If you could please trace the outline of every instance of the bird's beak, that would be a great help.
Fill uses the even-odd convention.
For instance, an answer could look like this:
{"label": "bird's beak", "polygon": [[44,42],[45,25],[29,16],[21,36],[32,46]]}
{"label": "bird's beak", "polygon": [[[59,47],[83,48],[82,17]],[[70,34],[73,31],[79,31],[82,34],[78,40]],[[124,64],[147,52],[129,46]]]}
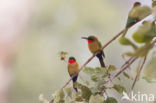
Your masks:
{"label": "bird's beak", "polygon": [[88,40],[88,38],[86,37],[82,37],[80,38]]}

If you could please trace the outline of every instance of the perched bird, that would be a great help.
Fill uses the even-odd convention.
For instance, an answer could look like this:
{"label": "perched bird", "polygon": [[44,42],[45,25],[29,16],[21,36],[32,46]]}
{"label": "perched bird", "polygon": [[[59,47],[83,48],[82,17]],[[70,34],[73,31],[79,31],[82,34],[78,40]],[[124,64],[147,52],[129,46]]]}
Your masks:
{"label": "perched bird", "polygon": [[132,9],[130,11],[128,15],[127,24],[126,22],[125,32],[124,30],[123,35],[124,37],[127,32],[129,27],[133,25],[140,20],[139,19],[137,16],[132,15],[133,13],[134,11],[135,13],[135,9],[140,6],[141,6],[141,3],[139,2],[135,2]]}
{"label": "perched bird", "polygon": [[139,21],[143,19],[149,15],[150,15],[152,11],[151,12],[151,8],[147,6],[141,6],[141,3],[139,2],[135,2],[133,6],[128,15],[127,24],[126,22],[125,32],[124,30],[123,35],[124,37],[127,32],[129,27],[133,25]]}
{"label": "perched bird", "polygon": [[100,50],[102,46],[100,42],[97,38],[98,37],[92,36],[88,36],[90,37],[82,37],[82,39],[86,39],[88,42],[88,47],[91,53],[96,54],[94,53],[98,52],[96,56],[99,60],[100,61],[101,67],[105,67],[104,58],[105,56],[103,51],[101,50]]}
{"label": "perched bird", "polygon": [[73,83],[73,87],[77,93],[76,81],[77,82],[78,75],[79,71],[79,67],[78,63],[77,63],[75,58],[73,57],[69,57],[68,64],[68,72],[70,76],[70,77],[74,77],[72,79]]}

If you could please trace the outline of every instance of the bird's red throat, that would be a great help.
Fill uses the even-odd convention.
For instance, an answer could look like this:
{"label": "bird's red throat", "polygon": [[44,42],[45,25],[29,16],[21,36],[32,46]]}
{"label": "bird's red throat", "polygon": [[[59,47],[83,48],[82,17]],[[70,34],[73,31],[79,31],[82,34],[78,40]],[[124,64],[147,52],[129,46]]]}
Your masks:
{"label": "bird's red throat", "polygon": [[72,64],[76,62],[75,60],[69,60],[68,63]]}
{"label": "bird's red throat", "polygon": [[92,43],[93,41],[92,40],[88,40],[88,43]]}

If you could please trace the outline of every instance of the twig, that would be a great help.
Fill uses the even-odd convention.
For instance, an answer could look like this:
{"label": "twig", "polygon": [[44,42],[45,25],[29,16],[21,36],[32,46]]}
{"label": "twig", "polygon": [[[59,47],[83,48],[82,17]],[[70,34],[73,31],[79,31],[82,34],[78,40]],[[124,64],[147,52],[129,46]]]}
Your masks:
{"label": "twig", "polygon": [[119,72],[118,70],[116,74],[115,72],[115,75],[107,81],[104,83],[106,84],[110,82],[119,75],[132,64],[138,57],[131,57],[128,61],[123,64],[119,70]]}
{"label": "twig", "polygon": [[141,65],[139,70],[137,74],[136,75],[135,79],[132,85],[131,90],[133,90],[135,85],[138,78],[139,77],[144,65],[146,60],[146,55],[145,57],[142,64]]}

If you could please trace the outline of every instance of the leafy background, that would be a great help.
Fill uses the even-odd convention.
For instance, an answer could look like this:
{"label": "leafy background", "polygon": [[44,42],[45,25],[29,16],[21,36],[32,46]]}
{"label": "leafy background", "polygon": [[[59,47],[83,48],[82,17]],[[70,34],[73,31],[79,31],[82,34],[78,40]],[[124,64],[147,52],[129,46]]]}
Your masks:
{"label": "leafy background", "polygon": [[[50,99],[52,93],[58,89],[68,80],[69,76],[67,72],[67,65],[63,62],[61,62],[57,55],[58,51],[63,50],[68,51],[69,55],[75,56],[79,64],[82,65],[91,55],[88,50],[87,43],[83,40],[81,40],[81,36],[96,35],[101,40],[102,44],[106,43],[109,39],[123,28],[125,27],[125,20],[126,22],[128,12],[135,1],[127,0],[84,0],[68,0],[39,0],[35,1],[33,15],[30,22],[29,27],[25,33],[26,34],[25,38],[18,51],[18,52],[14,67],[15,69],[14,75],[14,79],[12,91],[12,99],[13,103],[37,103],[39,94],[43,93],[46,97],[46,98]],[[111,45],[104,50],[106,55],[106,59],[105,60],[107,64],[112,64],[119,68],[124,61],[121,56],[124,52],[128,50],[132,50],[131,48],[122,46],[117,42],[119,41],[115,41]],[[146,81],[141,79],[137,84],[134,91],[137,92],[148,93],[146,94],[152,93],[156,95],[156,84],[152,83],[152,84],[147,83]],[[129,85],[133,82],[123,77],[122,82],[116,81],[114,82],[121,83],[128,89],[130,89]],[[96,58],[90,62],[87,66],[95,67],[99,66],[98,60]],[[118,93],[109,91],[111,95],[117,97],[120,101],[120,96]],[[141,2],[147,5],[151,5],[151,0],[142,0]],[[131,33],[137,28],[132,28],[128,34],[131,38]],[[135,77],[135,70],[130,72]],[[151,56],[147,57],[150,61]],[[82,78],[88,79],[86,76]],[[140,23],[136,25],[137,27]]]}

